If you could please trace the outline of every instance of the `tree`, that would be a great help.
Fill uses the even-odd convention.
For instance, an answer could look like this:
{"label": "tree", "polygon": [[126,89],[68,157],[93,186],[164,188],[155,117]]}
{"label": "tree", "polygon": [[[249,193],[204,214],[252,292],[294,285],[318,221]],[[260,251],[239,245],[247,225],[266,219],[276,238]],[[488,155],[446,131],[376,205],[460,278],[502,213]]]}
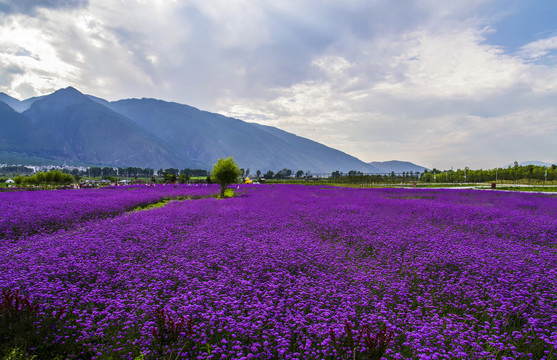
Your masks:
{"label": "tree", "polygon": [[225,159],[218,159],[217,163],[213,165],[213,169],[211,175],[211,180],[216,183],[220,184],[220,197],[223,198],[227,186],[236,182],[241,174],[240,170],[235,162],[232,157],[229,157]]}
{"label": "tree", "polygon": [[178,176],[179,172],[179,170],[174,168],[169,168],[165,170],[165,173],[170,174],[168,175]]}
{"label": "tree", "polygon": [[284,168],[284,169],[281,170],[277,172],[278,173],[274,176],[278,179],[284,179],[290,177],[292,173],[293,172],[289,169]]}
{"label": "tree", "polygon": [[184,174],[180,174],[178,178],[179,182],[183,184],[188,182],[190,178],[189,177],[188,175]]}
{"label": "tree", "polygon": [[334,178],[340,178],[342,176],[342,172],[338,171],[340,170],[335,170],[337,171],[332,172],[331,177]]}
{"label": "tree", "polygon": [[103,167],[101,171],[102,175],[105,176],[111,176],[116,175],[116,174],[115,170],[111,167]]}
{"label": "tree", "polygon": [[100,177],[101,175],[101,168],[96,166],[91,166],[93,167],[89,167],[89,175],[92,177]]}
{"label": "tree", "polygon": [[167,171],[163,171],[162,176],[164,177],[164,181],[167,183],[173,183],[177,180],[177,176],[172,173],[171,173]]}
{"label": "tree", "polygon": [[302,170],[298,170],[296,173],[296,178],[300,178],[304,175],[304,171]]}

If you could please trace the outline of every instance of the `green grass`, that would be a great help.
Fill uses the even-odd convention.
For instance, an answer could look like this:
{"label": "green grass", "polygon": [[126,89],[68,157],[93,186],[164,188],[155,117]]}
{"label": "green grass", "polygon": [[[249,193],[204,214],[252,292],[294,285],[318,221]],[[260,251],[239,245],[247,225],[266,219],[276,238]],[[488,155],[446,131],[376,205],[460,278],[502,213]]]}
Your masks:
{"label": "green grass", "polygon": [[153,203],[141,204],[137,206],[130,210],[130,212],[133,212],[146,210],[164,207],[164,206],[173,201],[193,200],[210,197],[215,197],[214,196],[186,196],[166,197],[161,199]]}
{"label": "green grass", "polygon": [[[234,195],[234,190],[232,189],[226,189],[224,195],[223,199],[224,198],[232,198]],[[217,198],[222,199],[219,194],[217,197]]]}
{"label": "green grass", "polygon": [[500,186],[502,187],[497,187],[496,190],[517,191],[526,191],[547,192],[557,192],[557,186]]}

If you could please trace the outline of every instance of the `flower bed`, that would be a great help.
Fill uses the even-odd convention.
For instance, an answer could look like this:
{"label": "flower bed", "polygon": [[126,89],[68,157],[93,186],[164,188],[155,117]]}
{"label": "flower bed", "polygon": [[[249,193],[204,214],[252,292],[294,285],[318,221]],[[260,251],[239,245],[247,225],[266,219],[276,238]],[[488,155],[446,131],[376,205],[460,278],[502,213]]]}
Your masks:
{"label": "flower bed", "polygon": [[[557,339],[557,197],[459,190],[379,189],[354,189],[287,185],[265,186],[244,186],[235,198],[172,202],[163,207],[84,222],[77,228],[61,229],[51,234],[37,233],[0,246],[0,289],[19,292],[31,306],[38,306],[37,317],[56,330],[49,339],[58,352],[81,358],[119,358],[280,359],[458,359],[555,359]],[[125,191],[116,190],[114,197],[127,196]]]}

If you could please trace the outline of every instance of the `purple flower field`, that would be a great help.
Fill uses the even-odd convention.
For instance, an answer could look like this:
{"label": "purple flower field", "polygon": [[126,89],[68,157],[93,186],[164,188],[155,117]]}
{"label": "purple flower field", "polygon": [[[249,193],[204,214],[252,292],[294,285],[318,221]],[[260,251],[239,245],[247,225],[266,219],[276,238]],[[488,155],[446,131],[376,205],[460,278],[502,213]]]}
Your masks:
{"label": "purple flower field", "polygon": [[38,232],[50,232],[56,229],[70,227],[81,221],[103,218],[124,212],[133,208],[155,202],[165,198],[174,198],[182,196],[198,197],[217,194],[217,189],[210,187],[196,187],[195,185],[161,186],[150,188],[144,185],[120,187],[108,187],[97,189],[64,190],[48,191],[17,191],[0,193],[0,213],[4,215],[0,219],[0,239],[9,239]]}
{"label": "purple flower field", "polygon": [[557,196],[464,190],[366,189],[287,185],[241,186],[234,198],[220,200],[210,197],[172,202],[158,208],[126,213],[130,208],[166,197],[215,195],[219,188],[168,188],[152,198],[145,194],[156,189],[69,190],[0,194],[2,213],[0,255],[0,335],[12,342],[0,349],[0,356],[16,348],[41,358],[118,359],[557,359]]}

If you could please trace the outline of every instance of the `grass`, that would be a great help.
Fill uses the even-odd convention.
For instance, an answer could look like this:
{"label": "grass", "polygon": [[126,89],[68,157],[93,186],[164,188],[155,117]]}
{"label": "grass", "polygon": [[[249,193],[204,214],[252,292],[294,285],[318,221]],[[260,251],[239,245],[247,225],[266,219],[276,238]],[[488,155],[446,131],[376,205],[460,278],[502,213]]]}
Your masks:
{"label": "grass", "polygon": [[[333,186],[339,187],[362,188],[429,188],[427,189],[461,187],[465,186],[469,187],[486,188],[491,188],[491,182],[477,183],[436,183],[416,182],[415,187],[413,182],[409,182],[375,183],[355,183],[335,182],[327,179],[307,181],[300,179],[285,179],[281,180],[273,179],[269,179],[266,184],[300,184],[304,185]],[[548,182],[548,185],[529,185],[528,179],[512,182],[504,182],[498,181],[496,190],[517,191],[553,192],[557,192],[557,187],[554,181]]]}
{"label": "grass", "polygon": [[505,186],[501,187],[497,187],[496,190],[515,191],[525,191],[546,192],[557,192],[557,186]]}
{"label": "grass", "polygon": [[[224,198],[232,198],[234,195],[234,190],[232,189],[226,189],[224,195],[223,199]],[[222,199],[219,194],[217,197],[217,198]]]}
{"label": "grass", "polygon": [[[142,204],[133,208],[131,211],[132,212],[147,210],[159,208],[166,206],[169,203],[173,201],[193,200],[205,198],[201,196],[178,196],[176,197],[167,197],[153,203],[146,204]],[[226,189],[225,191],[224,198],[232,198],[235,194],[233,189]],[[220,199],[220,195],[215,195],[211,196],[205,196],[208,197],[216,197]]]}

